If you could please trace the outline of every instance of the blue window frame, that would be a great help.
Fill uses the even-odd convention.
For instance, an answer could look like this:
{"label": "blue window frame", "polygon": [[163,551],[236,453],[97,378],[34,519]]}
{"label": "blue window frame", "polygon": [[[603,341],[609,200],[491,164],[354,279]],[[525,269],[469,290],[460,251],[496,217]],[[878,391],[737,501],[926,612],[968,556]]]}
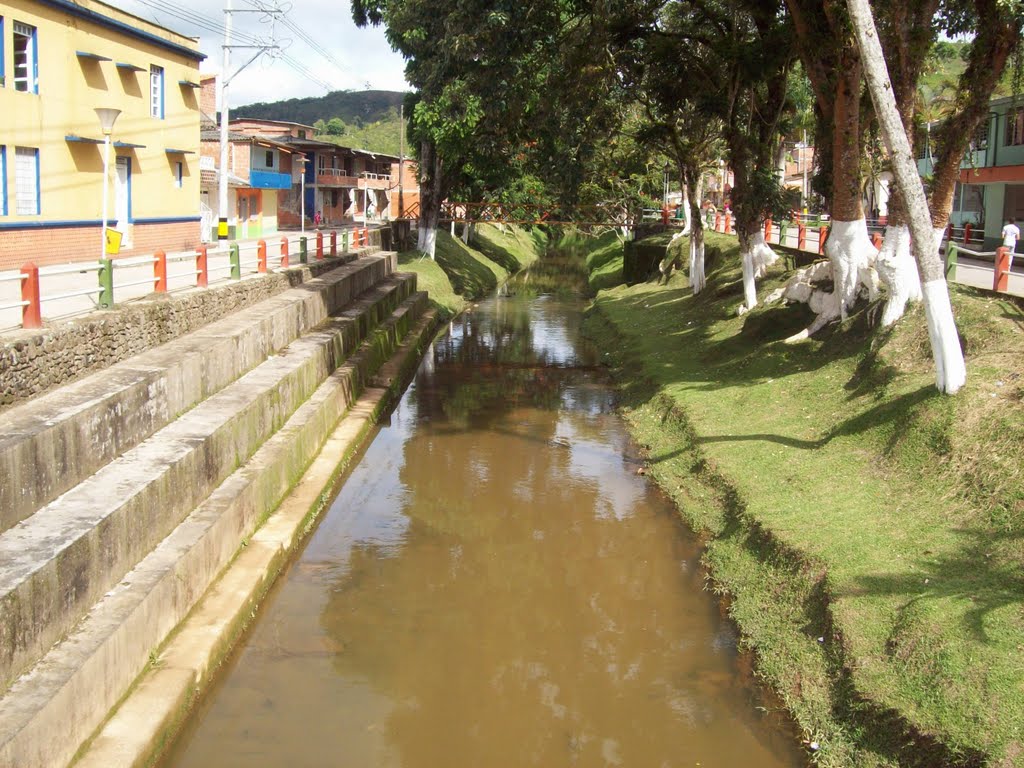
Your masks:
{"label": "blue window frame", "polygon": [[4,216],[8,216],[7,183],[6,148],[7,146],[0,146],[0,215]]}
{"label": "blue window frame", "polygon": [[6,86],[5,73],[5,36],[4,17],[0,15],[0,87]]}
{"label": "blue window frame", "polygon": [[13,56],[14,66],[13,75],[14,87],[16,91],[38,94],[38,59],[37,28],[14,20],[13,25]]}

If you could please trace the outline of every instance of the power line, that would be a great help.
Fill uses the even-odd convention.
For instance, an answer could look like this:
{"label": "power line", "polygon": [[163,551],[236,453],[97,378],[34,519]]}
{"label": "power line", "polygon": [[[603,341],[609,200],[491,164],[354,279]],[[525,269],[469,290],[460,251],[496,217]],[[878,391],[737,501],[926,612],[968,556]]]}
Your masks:
{"label": "power line", "polygon": [[[216,19],[188,9],[173,5],[165,0],[138,0],[139,3],[159,13],[163,13],[187,24],[221,36],[225,35],[225,25]],[[266,53],[275,59],[279,59],[287,66],[305,78],[327,91],[336,90],[335,86],[315,73],[293,57],[284,51],[285,46],[279,46],[277,51],[270,50]],[[269,43],[263,38],[233,29],[230,36],[244,44],[268,48],[276,43],[273,32]],[[247,0],[249,4],[275,18],[281,12],[276,8],[270,8]],[[286,18],[284,25],[301,37],[305,34]],[[313,49],[322,55],[327,52],[318,45],[313,45],[310,40]],[[327,53],[328,58],[340,68],[339,64]]]}

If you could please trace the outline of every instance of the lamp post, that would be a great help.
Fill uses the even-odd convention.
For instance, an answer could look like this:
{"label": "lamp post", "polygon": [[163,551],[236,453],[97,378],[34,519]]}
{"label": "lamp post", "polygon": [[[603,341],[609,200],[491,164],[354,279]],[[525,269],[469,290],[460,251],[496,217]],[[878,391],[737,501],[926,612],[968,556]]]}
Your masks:
{"label": "lamp post", "polygon": [[99,119],[104,137],[103,185],[102,198],[101,254],[100,261],[106,257],[106,232],[108,224],[108,194],[109,158],[112,129],[121,110],[110,108],[94,108]]}

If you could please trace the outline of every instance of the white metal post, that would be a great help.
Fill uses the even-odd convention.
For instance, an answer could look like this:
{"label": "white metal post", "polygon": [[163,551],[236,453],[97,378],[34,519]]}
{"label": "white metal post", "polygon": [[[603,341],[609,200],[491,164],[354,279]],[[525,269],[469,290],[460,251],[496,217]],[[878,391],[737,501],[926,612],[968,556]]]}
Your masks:
{"label": "white metal post", "polygon": [[305,207],[304,200],[306,164],[306,159],[304,156],[301,161],[302,165],[301,173],[300,194],[300,212],[301,232],[305,233]]}
{"label": "white metal post", "polygon": [[218,215],[218,240],[223,241],[228,239],[228,151],[229,147],[228,134],[229,111],[228,104],[228,94],[232,19],[231,0],[225,0],[225,40],[223,48],[223,67],[220,79],[220,165]]}
{"label": "white metal post", "polygon": [[102,211],[101,244],[100,260],[106,259],[106,233],[108,225],[108,203],[109,171],[109,157],[111,142],[111,136],[108,131],[105,136],[104,149],[103,176]]}

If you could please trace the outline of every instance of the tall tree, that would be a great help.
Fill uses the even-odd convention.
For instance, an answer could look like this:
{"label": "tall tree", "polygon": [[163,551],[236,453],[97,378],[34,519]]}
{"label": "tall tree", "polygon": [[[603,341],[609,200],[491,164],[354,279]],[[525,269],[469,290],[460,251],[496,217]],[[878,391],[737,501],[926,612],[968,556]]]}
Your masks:
{"label": "tall tree", "polygon": [[555,1],[522,4],[496,3],[485,0],[468,0],[455,4],[438,0],[352,0],[353,17],[358,25],[384,24],[389,42],[407,59],[406,78],[418,90],[410,131],[418,142],[421,178],[420,249],[433,256],[440,205],[450,190],[471,180],[494,188],[507,179],[512,168],[508,161],[521,147],[523,134],[541,97],[540,85],[565,16],[562,3]]}
{"label": "tall tree", "polygon": [[833,291],[823,303],[823,309],[805,335],[813,332],[832,319],[846,317],[858,294],[861,275],[873,263],[876,252],[869,238],[862,200],[863,116],[861,110],[862,86],[862,61],[844,3],[840,0],[785,0],[793,20],[800,57],[815,94],[817,125],[815,144],[820,150],[817,160],[827,189],[832,223],[825,251],[832,265]]}
{"label": "tall tree", "polygon": [[936,385],[941,392],[952,394],[959,390],[966,381],[966,369],[953,316],[942,265],[934,245],[932,223],[923,189],[918,180],[917,166],[896,103],[868,0],[847,0],[851,20],[866,68],[865,72],[872,99],[886,145],[892,159],[894,173],[904,193],[909,215],[909,226],[913,239],[912,248],[923,282],[922,289],[931,345],[936,368]]}
{"label": "tall tree", "polygon": [[1020,0],[950,0],[945,9],[945,23],[948,34],[973,33],[966,66],[959,79],[953,106],[949,116],[937,127],[935,162],[929,200],[933,225],[938,232],[947,227],[962,160],[976,131],[989,118],[989,102],[1009,62],[1013,60],[1015,65],[1014,90],[1019,91],[1022,67],[1022,50],[1024,27],[1024,2]]}

